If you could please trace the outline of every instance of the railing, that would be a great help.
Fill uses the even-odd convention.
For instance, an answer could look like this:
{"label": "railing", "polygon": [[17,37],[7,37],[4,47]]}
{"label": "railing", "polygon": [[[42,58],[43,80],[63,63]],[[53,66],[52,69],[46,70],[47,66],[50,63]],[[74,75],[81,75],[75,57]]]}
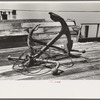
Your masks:
{"label": "railing", "polygon": [[91,41],[100,41],[100,23],[82,23],[81,25],[81,29],[78,37],[78,41],[82,42]]}

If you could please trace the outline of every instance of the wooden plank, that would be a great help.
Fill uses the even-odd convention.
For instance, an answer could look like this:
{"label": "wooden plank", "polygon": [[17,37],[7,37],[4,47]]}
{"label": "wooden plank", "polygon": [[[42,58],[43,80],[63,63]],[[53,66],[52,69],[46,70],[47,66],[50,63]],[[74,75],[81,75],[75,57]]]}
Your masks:
{"label": "wooden plank", "polygon": [[[46,33],[56,33],[60,32],[61,28],[61,26],[59,22],[43,22],[39,23],[22,23],[21,27],[22,26],[24,28],[33,28],[37,25],[40,24],[39,29],[33,33],[38,33],[36,34],[40,33],[38,34],[43,33],[41,34]],[[75,26],[75,23],[73,22],[65,22],[68,24],[69,28],[70,31],[73,32],[73,28],[70,26]],[[74,32],[74,34],[75,34],[75,33]],[[77,33],[76,32],[76,34],[77,34]]]}
{"label": "wooden plank", "polygon": [[[38,22],[36,23],[23,23],[20,25],[24,28],[29,27],[27,28],[31,27],[31,28],[36,26],[36,25],[40,24],[40,27],[58,27],[62,25],[58,22]],[[75,23],[73,22],[65,22],[69,25],[67,26],[75,26]]]}
{"label": "wooden plank", "polygon": [[1,20],[0,23],[3,23],[1,24],[6,23],[24,23],[37,22],[44,22],[46,20],[44,19],[14,19],[16,20],[12,19],[14,20]]}
{"label": "wooden plank", "polygon": [[21,23],[25,23],[36,22],[34,23],[39,22],[46,21],[43,19],[24,19],[22,20],[13,20],[1,21],[0,24],[0,31],[3,30],[8,30],[19,29],[23,28],[21,26]]}

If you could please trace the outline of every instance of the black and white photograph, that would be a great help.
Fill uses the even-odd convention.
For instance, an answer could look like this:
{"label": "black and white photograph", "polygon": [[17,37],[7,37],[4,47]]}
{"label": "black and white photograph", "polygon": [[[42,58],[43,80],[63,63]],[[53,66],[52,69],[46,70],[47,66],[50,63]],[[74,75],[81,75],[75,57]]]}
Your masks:
{"label": "black and white photograph", "polygon": [[[52,83],[53,81],[54,80],[100,80],[100,2],[86,2],[80,3],[82,2],[62,2],[58,1],[60,2],[0,2],[0,80],[51,80]],[[55,81],[58,83],[61,81]]]}
{"label": "black and white photograph", "polygon": [[91,99],[100,98],[100,56],[100,1],[0,1],[0,98],[30,98],[60,98],[64,99],[66,98],[71,99],[76,98],[87,99]]}

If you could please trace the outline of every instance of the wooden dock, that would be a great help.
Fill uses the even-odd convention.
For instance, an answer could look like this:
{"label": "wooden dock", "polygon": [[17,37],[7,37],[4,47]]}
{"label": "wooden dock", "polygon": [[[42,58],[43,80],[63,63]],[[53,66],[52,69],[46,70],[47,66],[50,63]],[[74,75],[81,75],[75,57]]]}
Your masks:
{"label": "wooden dock", "polygon": [[[81,55],[81,53],[79,56],[79,53],[72,53],[78,57],[70,58],[66,58],[59,60],[60,64],[60,68],[59,69],[64,71],[61,75],[55,76],[54,77],[51,73],[51,69],[49,68],[43,68],[43,70],[36,74],[22,73],[17,72],[12,69],[12,65],[13,63],[8,61],[7,58],[8,55],[15,56],[19,56],[20,53],[28,47],[11,48],[7,49],[1,49],[0,52],[0,80],[99,80],[100,78],[100,42],[92,42],[80,43],[76,42],[78,43],[74,43],[73,49],[84,50],[82,49],[86,50],[86,53]],[[72,64],[73,62],[73,66]]]}
{"label": "wooden dock", "polygon": [[[59,75],[55,76],[53,76],[51,72],[52,68],[41,67],[41,70],[40,70],[35,73],[34,74],[32,69],[31,68],[30,72],[22,72],[24,73],[17,72],[12,69],[12,66],[13,62],[8,61],[7,58],[10,55],[16,57],[18,57],[26,48],[27,50],[27,45],[26,41],[28,33],[24,30],[24,29],[28,27],[33,28],[31,27],[35,26],[40,23],[36,22],[32,23],[28,21],[29,22],[25,21],[23,22],[17,21],[19,22],[15,24],[15,22],[2,23],[5,27],[2,26],[0,30],[0,52],[0,80],[84,80],[82,79],[91,80],[95,80],[100,79],[100,42],[89,42],[81,43],[74,41],[74,44],[73,49],[84,50],[86,50],[86,54],[72,53],[76,56],[72,58],[68,58],[64,57],[63,58],[59,60],[60,64],[60,70],[65,71]],[[47,41],[54,37],[60,30],[61,28],[60,24],[55,22],[45,22],[42,20],[41,20],[41,24],[39,30],[38,30],[33,34],[38,38],[43,41]],[[73,40],[76,39],[78,32],[78,28],[74,22],[65,22],[68,24],[71,34]],[[61,37],[61,39],[55,44],[63,44],[66,39],[65,37]],[[76,28],[77,29],[76,31],[72,28]],[[19,27],[17,27],[19,23],[20,23]],[[8,25],[9,23],[10,25],[10,26]],[[4,48],[6,49],[3,49]]]}

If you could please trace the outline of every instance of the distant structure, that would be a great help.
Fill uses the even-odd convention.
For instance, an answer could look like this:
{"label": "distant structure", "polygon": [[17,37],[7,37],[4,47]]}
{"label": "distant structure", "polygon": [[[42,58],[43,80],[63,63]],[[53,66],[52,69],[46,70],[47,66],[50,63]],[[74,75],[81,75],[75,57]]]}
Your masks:
{"label": "distant structure", "polygon": [[2,19],[3,20],[7,20],[7,15],[5,11],[1,13]]}
{"label": "distant structure", "polygon": [[16,19],[16,10],[13,10],[12,13],[12,18],[15,19]]}
{"label": "distant structure", "polygon": [[11,10],[13,11],[0,11],[0,20],[15,20],[16,18],[16,10]]}

